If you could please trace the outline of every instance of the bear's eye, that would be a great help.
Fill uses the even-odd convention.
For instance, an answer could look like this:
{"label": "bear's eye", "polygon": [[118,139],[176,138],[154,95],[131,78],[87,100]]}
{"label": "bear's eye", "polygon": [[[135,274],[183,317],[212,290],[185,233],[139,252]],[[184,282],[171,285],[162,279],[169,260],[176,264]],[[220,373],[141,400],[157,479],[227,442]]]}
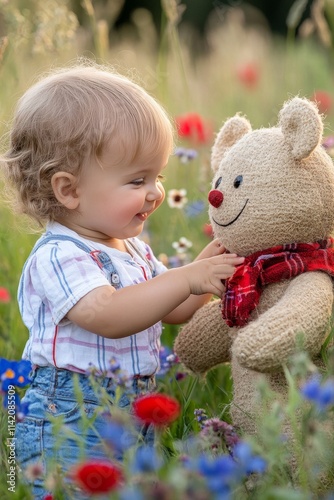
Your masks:
{"label": "bear's eye", "polygon": [[238,188],[241,184],[243,180],[243,176],[242,175],[238,175],[235,179],[233,184],[235,188]]}
{"label": "bear's eye", "polygon": [[221,183],[222,179],[222,177],[219,177],[215,183],[215,188],[216,190]]}

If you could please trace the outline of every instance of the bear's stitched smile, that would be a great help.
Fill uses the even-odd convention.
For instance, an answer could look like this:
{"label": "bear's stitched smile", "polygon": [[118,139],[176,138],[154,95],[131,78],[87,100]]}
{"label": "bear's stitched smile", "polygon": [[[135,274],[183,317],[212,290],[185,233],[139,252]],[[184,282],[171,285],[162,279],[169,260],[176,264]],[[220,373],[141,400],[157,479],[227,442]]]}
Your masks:
{"label": "bear's stitched smile", "polygon": [[223,224],[219,223],[213,218],[211,219],[215,222],[214,223],[222,227],[226,227],[232,224],[237,220],[244,210],[249,200],[250,199],[246,199],[246,201],[243,207],[239,213],[233,220],[226,224]]}

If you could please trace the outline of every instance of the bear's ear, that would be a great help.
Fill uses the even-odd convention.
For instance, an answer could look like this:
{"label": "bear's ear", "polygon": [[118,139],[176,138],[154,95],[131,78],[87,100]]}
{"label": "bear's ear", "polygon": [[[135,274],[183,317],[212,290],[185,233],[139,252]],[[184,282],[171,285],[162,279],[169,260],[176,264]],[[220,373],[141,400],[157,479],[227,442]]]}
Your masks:
{"label": "bear's ear", "polygon": [[314,103],[306,99],[296,97],[285,103],[279,115],[279,123],[286,142],[290,147],[292,155],[295,160],[300,160],[308,157],[318,145],[322,139],[323,129],[323,123],[317,107]]}
{"label": "bear's ear", "polygon": [[211,167],[214,172],[218,169],[220,162],[226,150],[232,146],[244,135],[252,130],[249,121],[245,118],[237,114],[233,117],[228,119],[223,125],[218,133],[212,148],[211,157]]}

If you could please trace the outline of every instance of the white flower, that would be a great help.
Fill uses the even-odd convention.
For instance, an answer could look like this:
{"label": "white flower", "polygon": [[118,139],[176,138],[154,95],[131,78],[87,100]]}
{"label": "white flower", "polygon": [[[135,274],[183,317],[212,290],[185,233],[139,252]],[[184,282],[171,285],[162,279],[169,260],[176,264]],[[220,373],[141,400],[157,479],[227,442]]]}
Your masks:
{"label": "white flower", "polygon": [[178,253],[186,253],[188,249],[192,247],[192,242],[185,238],[186,237],[181,237],[178,242],[174,242],[173,241],[172,246],[176,251]]}
{"label": "white flower", "polygon": [[188,201],[187,197],[186,199],[187,192],[185,189],[181,189],[177,190],[178,189],[173,189],[168,191],[167,204],[168,202],[169,207],[182,209]]}

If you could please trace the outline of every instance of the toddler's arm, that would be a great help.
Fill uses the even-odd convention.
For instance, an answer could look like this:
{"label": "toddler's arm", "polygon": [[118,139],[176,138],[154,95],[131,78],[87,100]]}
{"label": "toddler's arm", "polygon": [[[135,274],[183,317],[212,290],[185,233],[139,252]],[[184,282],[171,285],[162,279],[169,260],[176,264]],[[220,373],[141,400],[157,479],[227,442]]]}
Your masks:
{"label": "toddler's arm", "polygon": [[83,297],[67,314],[67,318],[87,330],[108,338],[120,338],[129,336],[145,329],[166,317],[181,304],[189,298],[191,294],[200,295],[209,293],[220,296],[224,288],[221,280],[228,278],[234,273],[235,266],[241,264],[244,259],[233,254],[223,254],[208,258],[204,258],[182,267],[170,270],[146,282],[116,290],[111,286],[103,286],[96,288]]}

